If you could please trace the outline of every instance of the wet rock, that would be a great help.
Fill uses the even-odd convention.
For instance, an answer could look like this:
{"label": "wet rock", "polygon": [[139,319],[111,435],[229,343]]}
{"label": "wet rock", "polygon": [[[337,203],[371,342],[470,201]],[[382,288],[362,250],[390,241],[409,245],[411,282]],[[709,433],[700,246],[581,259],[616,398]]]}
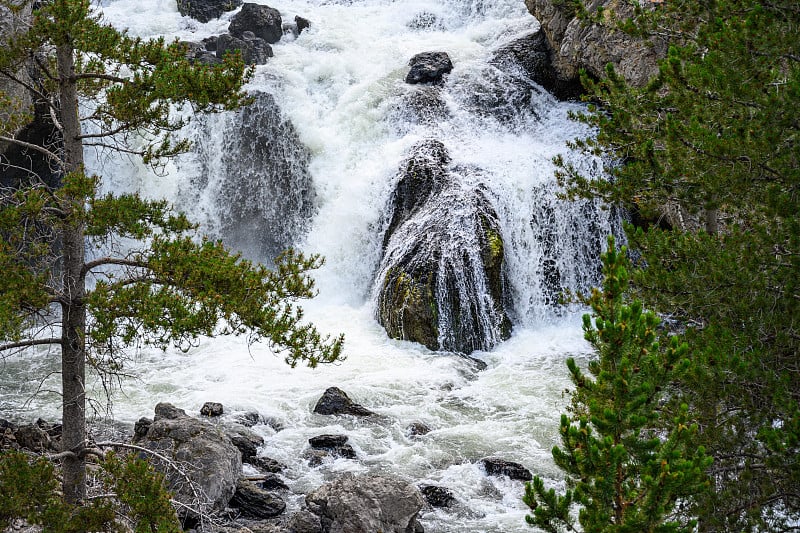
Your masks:
{"label": "wet rock", "polygon": [[297,30],[298,36],[303,31],[311,26],[311,24],[309,20],[303,17],[299,16],[295,16],[294,20]]}
{"label": "wet rock", "polygon": [[432,52],[423,52],[412,57],[409,62],[410,70],[405,79],[406,83],[413,84],[428,83],[437,84],[442,82],[444,75],[452,72],[453,66],[448,54],[445,52],[436,51]]}
{"label": "wet rock", "polygon": [[358,416],[373,416],[375,413],[354,402],[349,397],[345,392],[336,387],[329,387],[315,405],[313,413],[327,415],[342,415],[344,414]]}
{"label": "wet rock", "polygon": [[415,14],[412,18],[406,25],[409,29],[420,31],[425,31],[440,30],[444,29],[444,25],[436,14],[429,12],[420,12]]}
{"label": "wet rock", "polygon": [[261,471],[269,473],[279,473],[286,469],[286,465],[274,459],[266,457],[250,457],[247,462]]}
{"label": "wet rock", "polygon": [[235,37],[243,39],[244,32],[250,31],[258,38],[263,39],[266,43],[273,44],[279,41],[282,35],[282,22],[280,14],[277,9],[264,5],[252,3],[244,3],[240,12],[234,16],[228,29],[229,33]]}
{"label": "wet rock", "polygon": [[269,491],[280,490],[289,490],[288,486],[281,477],[274,473],[267,473],[264,479],[260,483],[260,487],[265,490]]}
{"label": "wet rock", "polygon": [[224,411],[224,408],[222,404],[217,402],[205,402],[203,406],[201,407],[200,414],[205,416],[212,417],[217,417],[222,415]]}
{"label": "wet rock", "polygon": [[244,426],[238,425],[225,427],[224,433],[241,452],[243,462],[250,462],[257,454],[258,448],[264,444],[264,439],[249,429]]}
{"label": "wet rock", "polygon": [[384,533],[408,533],[417,531],[417,516],[424,503],[422,496],[415,486],[397,478],[384,475],[358,475],[346,474],[306,495],[306,501],[310,510],[320,516],[325,531],[355,533],[374,533],[380,531]]}
{"label": "wet rock", "polygon": [[340,457],[350,459],[356,459],[357,455],[351,445],[347,444],[348,438],[346,435],[319,435],[308,440],[312,450],[325,452],[324,454],[320,454],[312,452],[311,457],[311,461],[314,465],[319,464],[325,456]]}
{"label": "wet rock", "polygon": [[402,126],[403,122],[414,124],[435,125],[449,117],[450,113],[441,93],[441,87],[433,85],[413,85],[407,87],[408,91],[401,96],[390,111],[390,115],[393,124]]}
{"label": "wet rock", "polygon": [[236,50],[240,50],[242,55],[243,61],[248,64],[266,64],[267,60],[274,55],[272,49],[263,39],[257,37],[251,32],[245,32],[242,38],[237,37],[230,34],[223,34],[218,37],[216,45],[216,57],[222,59],[226,53]]}
{"label": "wet rock", "polygon": [[479,463],[485,468],[487,475],[496,476],[504,475],[514,480],[529,481],[533,478],[530,471],[521,464],[496,458],[483,458]]}
{"label": "wet rock", "polygon": [[258,519],[265,519],[274,517],[280,515],[285,510],[286,506],[285,502],[275,494],[260,488],[248,481],[244,480],[240,480],[237,484],[235,493],[233,497],[230,501],[230,506],[237,508],[243,516]]}
{"label": "wet rock", "polygon": [[[185,467],[185,476],[177,473],[172,465],[165,464],[157,458],[151,458],[155,468],[165,474],[166,483],[177,501],[187,505],[195,505],[196,490],[205,495],[207,499],[201,505],[201,512],[220,511],[225,508],[233,495],[242,470],[241,453],[219,427],[207,421],[190,417],[181,409],[167,403],[160,403],[156,406],[154,420],[143,438],[135,440],[136,444],[152,450]],[[196,489],[186,484],[186,476],[197,485]],[[193,512],[189,512],[188,518],[196,518]]]}
{"label": "wet rock", "polygon": [[429,426],[422,422],[413,422],[408,426],[406,430],[406,434],[411,437],[422,436],[427,434],[432,430]]}
{"label": "wet rock", "polygon": [[420,485],[420,490],[427,503],[434,507],[447,507],[456,502],[456,499],[450,490],[443,487],[432,485]]}
{"label": "wet rock", "polygon": [[508,299],[504,269],[504,246],[498,218],[483,186],[463,184],[480,182],[480,170],[468,168],[450,168],[448,152],[440,142],[428,140],[415,146],[400,171],[401,175],[390,201],[391,216],[384,239],[384,253],[376,282],[378,293],[378,319],[390,337],[418,342],[433,350],[446,350],[468,354],[477,349],[489,349],[510,335],[511,323],[505,311]]}
{"label": "wet rock", "polygon": [[181,15],[190,17],[203,23],[208,22],[213,19],[219,18],[223,13],[231,11],[235,9],[242,4],[242,0],[177,0],[177,6]]}

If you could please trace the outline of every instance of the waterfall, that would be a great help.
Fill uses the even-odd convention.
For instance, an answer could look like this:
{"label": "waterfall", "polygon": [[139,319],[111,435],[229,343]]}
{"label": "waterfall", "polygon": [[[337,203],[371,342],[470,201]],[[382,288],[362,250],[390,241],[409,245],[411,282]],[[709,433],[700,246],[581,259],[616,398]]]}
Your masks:
{"label": "waterfall", "polygon": [[[256,102],[242,111],[198,118],[185,132],[196,147],[157,174],[130,159],[87,158],[108,191],[137,191],[149,197],[166,197],[200,223],[202,229],[253,258],[267,262],[286,245],[325,256],[326,264],[313,274],[320,295],[303,304],[307,318],[324,333],[345,333],[347,360],[331,367],[290,369],[267,346],[236,338],[207,339],[189,353],[140,349],[127,367],[122,393],[113,398],[114,420],[129,429],[140,416],[151,416],[155,402],[168,401],[195,414],[205,401],[222,402],[227,414],[256,411],[284,429],[255,426],[266,442],[260,453],[284,463],[288,512],[303,507],[303,495],[344,472],[388,471],[420,484],[433,484],[452,490],[457,502],[448,509],[424,509],[419,517],[427,532],[516,533],[527,532],[521,482],[487,476],[477,461],[491,455],[521,463],[552,486],[564,484],[549,452],[558,441],[558,423],[569,381],[563,359],[574,356],[581,365],[589,356],[577,310],[558,303],[563,289],[584,290],[598,282],[598,256],[608,234],[616,231],[619,215],[593,201],[569,202],[559,198],[552,159],[557,155],[588,173],[600,172],[600,162],[569,150],[565,142],[592,132],[567,117],[583,104],[557,100],[531,80],[523,65],[501,50],[539,28],[520,0],[280,0],[267,2],[288,21],[298,14],[312,22],[308,30],[273,45],[274,57],[258,68],[248,87]],[[435,347],[391,338],[375,318],[380,306],[379,282],[414,249],[431,247],[437,235],[435,272],[451,282],[430,286],[437,306]],[[58,401],[52,353],[36,350],[0,361],[0,417],[58,419]],[[105,19],[135,36],[197,41],[226,31],[232,12],[205,24],[180,16],[174,3],[163,0],[102,0]],[[438,142],[448,154],[432,192],[391,226],[405,167],[421,144]],[[408,59],[424,51],[447,51],[455,67],[439,87],[407,85]],[[326,387],[335,385],[380,416],[370,421],[314,415],[312,407]],[[304,457],[310,436],[346,433],[358,457],[311,465]],[[421,422],[432,430],[425,436],[411,436],[407,428]],[[102,382],[88,383],[92,397],[103,400]],[[477,325],[464,332],[453,326],[469,321]],[[502,263],[493,262],[492,251],[502,250]],[[453,352],[473,351],[471,360]]]}

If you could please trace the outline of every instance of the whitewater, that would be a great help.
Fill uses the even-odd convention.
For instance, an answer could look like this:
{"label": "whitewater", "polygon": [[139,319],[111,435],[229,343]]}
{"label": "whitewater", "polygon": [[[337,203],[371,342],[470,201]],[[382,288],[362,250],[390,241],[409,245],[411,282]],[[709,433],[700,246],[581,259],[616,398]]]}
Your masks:
{"label": "whitewater", "polygon": [[[569,151],[565,142],[591,133],[567,116],[582,104],[558,101],[529,80],[510,79],[490,62],[493,51],[539,28],[520,0],[415,0],[269,1],[287,21],[299,15],[311,21],[311,27],[295,38],[289,34],[273,46],[274,57],[258,68],[247,90],[269,94],[280,112],[269,119],[280,135],[264,160],[224,157],[227,149],[250,138],[240,113],[198,118],[184,133],[195,142],[195,149],[155,173],[133,160],[87,151],[89,167],[103,176],[103,189],[171,200],[213,236],[221,238],[254,259],[269,262],[277,247],[287,245],[325,257],[325,265],[313,274],[320,294],[303,304],[307,318],[326,334],[346,334],[345,361],[315,369],[290,368],[264,344],[248,345],[245,338],[205,339],[191,351],[134,349],[108,405],[101,381],[91,382],[96,423],[113,419],[115,426],[130,429],[139,417],[152,415],[155,403],[167,401],[196,415],[205,401],[222,402],[227,413],[254,411],[281,424],[280,432],[264,424],[254,427],[267,441],[260,453],[286,464],[285,478],[292,491],[288,511],[299,508],[304,494],[343,472],[391,472],[418,484],[435,484],[451,490],[458,503],[449,509],[425,509],[419,517],[427,532],[527,532],[521,482],[486,475],[477,461],[490,456],[519,462],[554,486],[563,483],[549,452],[558,441],[558,421],[567,404],[567,356],[583,360],[590,355],[580,328],[580,310],[561,306],[545,282],[547,270],[557,269],[561,288],[584,290],[598,281],[597,253],[617,223],[614,213],[591,203],[572,204],[556,197],[553,157],[559,154],[590,173],[599,163]],[[380,261],[388,206],[400,165],[414,144],[431,137],[445,143],[455,164],[477,168],[500,220],[511,296],[512,337],[489,351],[470,354],[487,368],[462,355],[431,351],[415,343],[390,339],[375,318],[374,278]],[[0,362],[0,412],[26,421],[60,418],[56,354],[37,349]],[[174,0],[104,0],[100,8],[106,21],[136,36],[198,41],[227,31],[233,12],[204,24],[180,15]],[[404,82],[410,58],[421,51],[447,51],[455,65],[441,92],[448,114],[433,124],[410,120],[402,105],[412,88]],[[332,385],[345,390],[355,401],[383,416],[378,421],[316,415],[311,411],[324,390]],[[313,467],[303,458],[310,436],[346,433],[359,458],[335,459]],[[264,168],[280,158],[292,176],[309,180],[302,189],[291,188],[299,179],[278,183]],[[433,429],[425,436],[410,437],[406,428],[418,421]],[[533,95],[522,103],[512,93],[521,89]],[[493,112],[488,102],[501,102],[504,113]],[[244,235],[237,225],[256,219]]]}

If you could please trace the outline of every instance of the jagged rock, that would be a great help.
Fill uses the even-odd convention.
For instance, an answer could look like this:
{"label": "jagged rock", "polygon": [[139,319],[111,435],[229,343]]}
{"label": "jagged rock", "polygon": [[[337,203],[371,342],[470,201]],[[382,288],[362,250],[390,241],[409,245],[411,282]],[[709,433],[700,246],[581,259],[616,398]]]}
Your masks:
{"label": "jagged rock", "polygon": [[531,472],[521,464],[496,458],[483,458],[480,462],[485,469],[488,475],[498,476],[503,475],[515,480],[529,481],[533,478]]}
{"label": "jagged rock", "polygon": [[216,57],[222,59],[227,52],[235,50],[241,50],[243,61],[248,64],[266,64],[268,58],[273,57],[273,52],[271,47],[267,44],[265,40],[255,36],[253,32],[245,32],[241,38],[228,34],[219,35],[216,42]]}
{"label": "jagged rock", "polygon": [[224,13],[235,9],[242,4],[242,0],[177,0],[177,6],[181,15],[190,17],[203,23],[209,22],[210,20],[218,18]]}
{"label": "jagged rock", "polygon": [[286,467],[286,465],[274,459],[266,457],[250,457],[247,462],[261,471],[269,473],[281,473]]}
{"label": "jagged rock", "polygon": [[244,3],[240,12],[234,16],[228,29],[229,33],[235,37],[243,39],[244,32],[250,31],[257,37],[262,39],[268,43],[273,44],[279,41],[282,35],[282,23],[280,13],[275,9],[268,6],[252,3]]}
{"label": "jagged rock", "polygon": [[224,411],[224,408],[222,404],[217,402],[205,402],[200,411],[201,415],[212,417],[217,417],[222,415]]}
{"label": "jagged rock", "polygon": [[134,435],[133,440],[136,441],[140,440],[145,437],[149,429],[153,422],[153,420],[149,418],[145,417],[141,417],[134,425]]}
{"label": "jagged rock", "polygon": [[258,448],[264,444],[264,439],[246,427],[241,425],[225,426],[225,434],[231,441],[241,452],[243,462],[250,462],[257,454]]}
{"label": "jagged rock", "polygon": [[449,55],[445,52],[425,52],[414,55],[409,61],[410,70],[405,79],[406,83],[412,84],[429,83],[435,84],[442,82],[444,75],[450,73],[453,68]]}
{"label": "jagged rock", "polygon": [[306,510],[302,510],[292,514],[286,522],[287,533],[323,533],[322,523],[321,522],[320,517]]}
{"label": "jagged rock", "polygon": [[577,80],[581,69],[596,77],[604,77],[605,67],[609,62],[628,83],[639,87],[644,86],[657,71],[657,62],[666,55],[667,41],[656,38],[645,40],[627,35],[616,28],[616,21],[625,19],[633,15],[633,4],[614,0],[595,0],[587,3],[587,10],[593,15],[599,9],[603,9],[605,24],[587,23],[585,19],[576,17],[571,2],[556,2],[552,0],[524,0],[529,11],[540,22],[542,30],[546,36],[550,60],[559,81]]}
{"label": "jagged rock", "polygon": [[413,485],[397,478],[384,475],[358,475],[346,474],[308,494],[306,500],[309,509],[320,516],[324,530],[333,533],[410,533],[418,530],[417,515],[425,503],[419,490]]}
{"label": "jagged rock", "polygon": [[373,416],[375,413],[352,401],[346,393],[337,387],[331,387],[326,390],[318,401],[314,408],[314,413],[325,415],[340,415],[344,414],[358,416]]}
{"label": "jagged rock", "polygon": [[288,486],[277,474],[273,473],[267,473],[262,481],[261,480],[260,486],[262,489],[270,491],[275,490],[289,490]]}
{"label": "jagged rock", "polygon": [[[578,78],[561,79],[558,73],[551,63],[549,47],[544,31],[541,29],[536,32],[516,40],[502,47],[494,52],[490,62],[502,70],[507,71],[516,67],[521,68],[525,75],[561,100],[572,100],[579,99],[584,92],[581,82]],[[526,98],[530,101],[530,90]]]}
{"label": "jagged rock", "polygon": [[[233,495],[242,471],[241,453],[220,428],[206,421],[190,417],[182,410],[168,403],[160,403],[156,406],[154,420],[144,437],[134,441],[139,445],[155,451],[185,468],[185,477],[157,458],[153,458],[153,465],[164,474],[168,487],[179,502],[188,505],[194,505],[196,492],[186,481],[187,476],[196,486],[199,493],[204,494],[207,500],[201,506],[203,512],[218,511],[225,508]],[[189,512],[190,518],[195,516]]]}
{"label": "jagged rock", "polygon": [[274,517],[280,515],[286,509],[286,504],[281,498],[274,494],[258,487],[254,484],[245,480],[241,480],[237,483],[235,493],[230,501],[231,506],[239,509],[240,513],[244,516],[259,519],[265,519]]}
{"label": "jagged rock", "polygon": [[419,487],[424,499],[433,507],[447,507],[457,501],[449,489],[443,487],[432,485],[423,485]]}
{"label": "jagged rock", "polygon": [[407,427],[406,431],[407,435],[411,437],[422,436],[427,434],[432,430],[429,426],[422,422],[413,422]]}
{"label": "jagged rock", "polygon": [[299,16],[295,16],[294,20],[297,30],[298,36],[303,31],[311,26],[311,24],[309,20],[303,17]]}
{"label": "jagged rock", "polygon": [[391,216],[384,239],[384,253],[378,273],[378,319],[390,337],[418,342],[433,350],[446,350],[464,353],[490,348],[510,335],[511,324],[505,310],[507,300],[503,244],[498,218],[483,186],[463,187],[463,181],[479,182],[479,170],[467,168],[450,168],[447,150],[439,141],[428,140],[417,145],[401,168],[401,177],[391,198]]}

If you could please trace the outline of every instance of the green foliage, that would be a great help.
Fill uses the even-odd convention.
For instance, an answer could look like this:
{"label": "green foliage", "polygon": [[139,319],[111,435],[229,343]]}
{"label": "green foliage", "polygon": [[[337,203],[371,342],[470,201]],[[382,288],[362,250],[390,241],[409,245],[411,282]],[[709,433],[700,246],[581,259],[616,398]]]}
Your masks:
{"label": "green foliage", "polygon": [[[567,165],[561,168],[560,178],[572,196],[600,197],[639,213],[646,227],[628,229],[629,242],[645,267],[633,275],[634,289],[650,306],[690,326],[686,334],[696,363],[675,392],[701,422],[699,438],[716,460],[710,471],[716,491],[707,493],[698,511],[700,531],[776,530],[800,517],[798,426],[800,327],[800,164],[798,146],[800,116],[800,40],[791,38],[800,26],[800,8],[795,0],[718,0],[711,2],[668,0],[655,6],[643,3],[631,20],[619,21],[618,27],[643,39],[666,38],[672,44],[656,78],[645,88],[631,88],[609,67],[606,80],[585,80],[594,105],[580,119],[598,129],[596,138],[576,141],[575,146],[606,157],[609,180],[591,180]],[[699,216],[703,222],[660,229],[653,227],[669,209]]]}
{"label": "green foliage", "polygon": [[686,505],[694,496],[706,490],[708,485],[704,472],[711,462],[702,446],[696,446],[697,425],[689,424],[686,404],[671,411],[667,402],[669,388],[689,369],[688,346],[672,336],[666,348],[659,345],[657,332],[658,318],[651,312],[643,311],[641,301],[623,302],[629,283],[629,262],[625,256],[626,250],[615,251],[613,238],[609,238],[609,250],[603,256],[603,289],[594,289],[585,302],[591,306],[594,323],[589,315],[584,316],[584,335],[596,351],[597,357],[589,362],[587,376],[571,358],[567,363],[575,389],[571,397],[570,415],[562,415],[560,426],[562,446],[553,448],[553,459],[567,475],[568,488],[562,496],[547,488],[539,477],[526,485],[524,500],[533,510],[527,521],[550,532],[574,530],[576,523],[572,507],[579,506],[577,521],[585,532],[666,532],[691,531],[695,524],[674,515],[673,511],[678,504]]}
{"label": "green foliage", "polygon": [[103,496],[92,500],[82,506],[64,502],[58,491],[59,486],[52,463],[41,457],[33,459],[20,452],[9,451],[0,454],[0,527],[6,528],[14,518],[22,518],[31,524],[43,525],[43,533],[82,533],[88,531],[129,531],[128,526],[136,533],[179,533],[181,528],[175,512],[170,503],[170,495],[164,488],[162,475],[155,472],[148,463],[132,455],[121,458],[111,453],[100,463],[100,479]]}

